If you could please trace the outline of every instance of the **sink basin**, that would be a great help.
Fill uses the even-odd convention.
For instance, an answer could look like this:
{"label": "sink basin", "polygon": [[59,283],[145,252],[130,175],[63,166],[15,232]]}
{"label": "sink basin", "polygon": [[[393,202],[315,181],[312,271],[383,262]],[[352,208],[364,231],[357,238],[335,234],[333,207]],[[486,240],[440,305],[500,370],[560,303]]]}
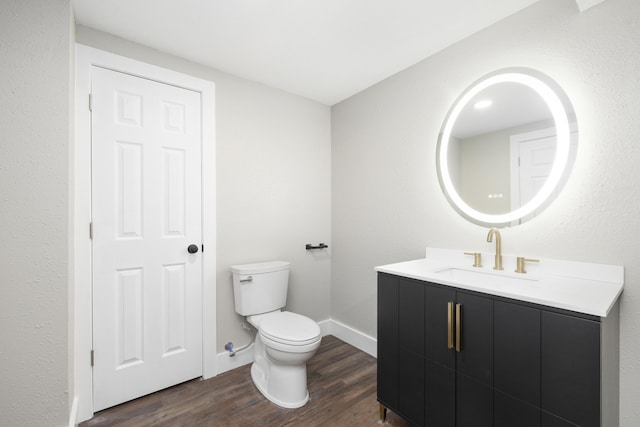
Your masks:
{"label": "sink basin", "polygon": [[443,278],[447,278],[453,281],[480,283],[481,282],[490,282],[494,284],[513,284],[511,285],[523,284],[531,286],[539,280],[536,277],[523,275],[510,274],[503,271],[483,269],[467,269],[456,267],[449,268],[445,268],[434,272]]}

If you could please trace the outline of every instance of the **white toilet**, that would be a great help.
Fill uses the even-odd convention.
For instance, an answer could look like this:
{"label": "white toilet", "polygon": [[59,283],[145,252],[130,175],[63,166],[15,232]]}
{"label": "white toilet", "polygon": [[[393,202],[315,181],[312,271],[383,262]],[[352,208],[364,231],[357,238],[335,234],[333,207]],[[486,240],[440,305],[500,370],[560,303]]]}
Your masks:
{"label": "white toilet", "polygon": [[267,262],[232,266],[235,306],[235,311],[239,314],[247,317],[247,321],[258,330],[255,342],[255,354],[251,372],[252,380],[260,392],[269,400],[279,406],[286,408],[296,408],[304,406],[309,399],[307,384],[306,362],[314,355],[321,343],[321,333],[318,324],[309,318],[295,313],[280,310],[286,305],[289,269],[289,263],[281,261]]}

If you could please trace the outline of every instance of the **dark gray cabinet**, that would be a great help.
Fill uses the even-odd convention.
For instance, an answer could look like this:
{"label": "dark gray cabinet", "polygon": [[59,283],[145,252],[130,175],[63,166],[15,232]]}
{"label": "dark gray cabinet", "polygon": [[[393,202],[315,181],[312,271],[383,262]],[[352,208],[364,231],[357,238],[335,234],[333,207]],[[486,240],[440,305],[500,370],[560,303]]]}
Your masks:
{"label": "dark gray cabinet", "polygon": [[416,425],[452,427],[471,426],[597,426],[601,425],[601,323],[598,317],[580,314],[383,273],[378,274],[378,399],[381,405],[381,417],[388,407]]}
{"label": "dark gray cabinet", "polygon": [[424,291],[423,300],[425,305],[423,318],[425,334],[425,375],[424,379],[425,393],[424,409],[425,425],[451,426],[455,425],[456,395],[455,354],[449,347],[449,342],[453,337],[449,336],[451,329],[449,323],[449,306],[455,299],[455,291],[450,288],[435,286],[425,286],[424,282],[416,282]]}
{"label": "dark gray cabinet", "polygon": [[581,426],[598,426],[600,418],[600,352],[598,351],[600,343],[600,322],[590,321],[559,313],[541,311],[541,329],[542,333],[541,350],[541,407],[550,413]]}
{"label": "dark gray cabinet", "polygon": [[389,408],[398,408],[398,372],[399,368],[398,327],[398,316],[399,310],[397,277],[388,275],[380,275],[378,281],[378,317],[377,324],[378,338],[377,361],[377,385],[383,384],[383,387],[378,387],[378,399],[380,403]]}
{"label": "dark gray cabinet", "polygon": [[541,343],[540,334],[540,309],[495,300],[494,305],[494,347],[495,351],[494,364],[494,386],[508,395],[536,407],[540,407],[540,347]]}

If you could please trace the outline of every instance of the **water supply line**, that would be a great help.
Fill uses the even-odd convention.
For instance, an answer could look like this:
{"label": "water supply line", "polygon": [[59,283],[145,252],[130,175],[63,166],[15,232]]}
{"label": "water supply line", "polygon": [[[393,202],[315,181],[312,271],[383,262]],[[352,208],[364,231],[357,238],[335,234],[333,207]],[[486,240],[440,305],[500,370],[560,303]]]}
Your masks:
{"label": "water supply line", "polygon": [[238,351],[239,352],[240,352],[245,350],[250,347],[253,343],[253,340],[244,346],[237,349],[233,349],[233,344],[232,342],[228,342],[224,345],[225,350],[229,352],[229,357],[234,357]]}

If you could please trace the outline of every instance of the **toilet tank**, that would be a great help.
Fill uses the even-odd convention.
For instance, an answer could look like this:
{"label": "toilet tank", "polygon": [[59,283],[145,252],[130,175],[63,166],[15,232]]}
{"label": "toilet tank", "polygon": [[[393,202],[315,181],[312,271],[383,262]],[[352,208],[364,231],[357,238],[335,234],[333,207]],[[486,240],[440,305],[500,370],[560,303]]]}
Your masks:
{"label": "toilet tank", "polygon": [[290,262],[278,261],[267,262],[230,266],[233,276],[233,283],[235,306],[235,311],[239,314],[245,316],[269,312],[283,308],[286,304],[289,269]]}

